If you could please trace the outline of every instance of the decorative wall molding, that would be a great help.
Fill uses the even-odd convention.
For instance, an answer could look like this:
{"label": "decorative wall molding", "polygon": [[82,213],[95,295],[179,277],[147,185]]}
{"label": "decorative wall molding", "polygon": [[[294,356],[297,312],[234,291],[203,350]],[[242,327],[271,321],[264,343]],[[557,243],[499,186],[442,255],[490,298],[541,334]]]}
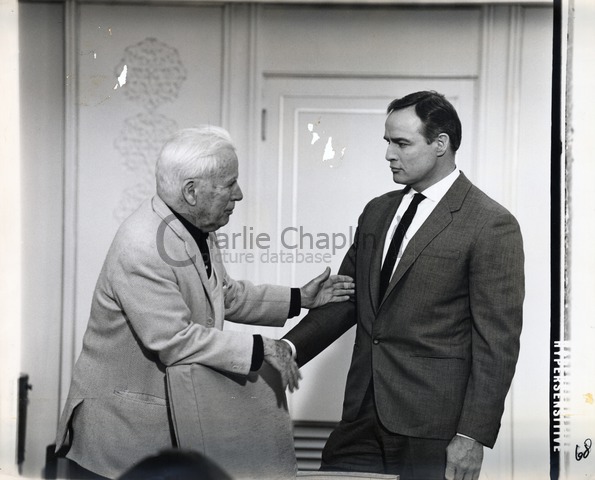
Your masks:
{"label": "decorative wall molding", "polygon": [[[263,82],[261,62],[258,54],[259,50],[259,20],[262,14],[262,7],[257,4],[251,4],[249,14],[249,36],[248,40],[249,46],[248,81],[249,85],[248,94],[249,95],[248,118],[249,139],[254,139],[261,138],[257,132],[263,126],[259,123],[262,121],[262,109],[261,105],[263,92]],[[253,168],[249,180],[251,184],[256,186],[256,194],[259,198],[263,195],[260,189],[260,179],[265,173],[262,162],[255,162],[255,168]],[[259,143],[255,140],[251,140],[248,151],[251,158],[255,159],[259,158],[260,152]],[[261,209],[254,209],[249,220],[255,225],[260,225],[262,220],[261,215]],[[259,264],[256,264],[254,271],[255,279],[261,281],[261,269]],[[267,280],[270,282],[274,281],[278,283],[280,276],[278,271],[275,279]]]}
{"label": "decorative wall molding", "polygon": [[124,94],[127,99],[139,105],[144,111],[134,116],[126,118],[120,134],[114,141],[114,146],[122,156],[122,166],[134,176],[134,184],[125,188],[113,215],[121,222],[135,210],[143,200],[155,193],[155,161],[165,140],[178,129],[177,121],[155,111],[163,104],[174,102],[178,97],[179,91],[187,76],[187,71],[177,49],[155,38],[147,38],[125,48],[122,59],[116,69],[116,76],[123,76],[121,82],[125,83]]}
{"label": "decorative wall molding", "polygon": [[124,188],[119,201],[113,213],[116,219],[121,222],[140,206],[141,202],[155,193],[155,161],[165,140],[179,128],[175,120],[154,112],[143,112],[126,119],[118,137],[114,141],[114,146],[122,156],[122,166],[134,179],[134,183]]}
{"label": "decorative wall molding", "polygon": [[[482,8],[482,32],[481,65],[478,86],[477,124],[478,128],[477,149],[473,175],[477,178],[479,184],[489,183],[488,179],[497,178],[498,189],[488,193],[509,208],[514,209],[518,184],[517,170],[519,158],[520,98],[521,81],[520,79],[523,30],[522,21],[522,6],[498,7],[491,5]],[[514,474],[515,433],[514,426],[515,403],[514,399],[515,389],[513,383],[506,401],[505,413],[502,418],[502,427],[499,437],[498,460],[497,465],[501,478],[513,478]],[[506,22],[501,16],[506,15]]]}
{"label": "decorative wall molding", "polygon": [[480,72],[478,86],[478,100],[476,124],[478,125],[477,136],[478,134],[475,158],[484,158],[486,151],[486,140],[488,136],[489,127],[485,120],[490,109],[490,91],[492,91],[492,80],[491,73],[489,69],[489,62],[484,59],[492,58],[492,52],[495,48],[493,40],[496,21],[493,7],[484,7],[482,14],[482,36]]}
{"label": "decorative wall molding", "polygon": [[59,403],[60,410],[67,397],[72,370],[75,359],[75,352],[77,260],[78,172],[78,109],[77,105],[78,91],[78,57],[77,53],[78,35],[78,9],[76,0],[67,0],[65,4],[64,23],[65,61],[64,152],[64,189],[63,222],[64,233],[62,254],[63,258],[62,285],[62,318],[61,329]]}
{"label": "decorative wall molding", "polygon": [[523,25],[523,7],[518,6],[500,7],[491,5],[483,8],[481,60],[478,88],[478,106],[477,115],[478,135],[475,168],[475,175],[480,185],[490,183],[489,179],[498,178],[500,187],[487,192],[513,211],[516,202],[517,172],[519,149],[520,102]]}
{"label": "decorative wall molding", "polygon": [[153,112],[162,104],[175,101],[178,96],[180,87],[187,77],[187,71],[180,57],[178,50],[155,38],[150,37],[125,48],[122,60],[115,70],[116,77],[125,69],[126,85],[124,92],[125,96],[130,100],[141,105],[147,112]]}
{"label": "decorative wall molding", "polygon": [[359,71],[349,72],[337,72],[299,71],[295,71],[266,71],[262,72],[263,78],[267,79],[278,78],[333,79],[354,79],[356,80],[363,79],[367,80],[372,79],[377,79],[381,80],[390,79],[409,80],[407,79],[420,80],[428,79],[433,80],[446,80],[459,79],[466,80],[470,79],[473,80],[477,78],[477,75],[432,75],[414,74],[410,75],[396,74],[393,72],[381,72],[367,73]]}
{"label": "decorative wall molding", "polygon": [[224,7],[223,22],[223,48],[222,71],[222,88],[221,105],[220,109],[221,113],[221,126],[229,131],[230,119],[232,114],[231,109],[232,87],[231,79],[232,71],[232,58],[233,36],[234,29],[232,8],[229,6]]}
{"label": "decorative wall molding", "polygon": [[519,150],[520,144],[519,140],[521,96],[521,72],[523,32],[523,8],[519,6],[511,6],[509,12],[508,59],[507,69],[506,110],[505,118],[511,120],[505,123],[506,129],[504,135],[508,140],[506,144],[507,150],[506,157],[508,161],[508,165],[505,170],[509,174],[505,192],[504,192],[510,206],[515,207],[517,202],[518,180]]}

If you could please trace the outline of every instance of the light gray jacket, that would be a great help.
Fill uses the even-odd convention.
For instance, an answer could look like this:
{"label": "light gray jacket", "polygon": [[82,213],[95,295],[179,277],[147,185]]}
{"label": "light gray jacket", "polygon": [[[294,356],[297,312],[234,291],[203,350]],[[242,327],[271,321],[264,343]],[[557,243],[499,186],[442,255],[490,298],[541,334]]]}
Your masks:
{"label": "light gray jacket", "polygon": [[224,371],[247,375],[250,369],[253,346],[252,334],[222,330],[224,319],[241,323],[282,326],[289,315],[290,288],[268,285],[256,286],[248,282],[233,280],[227,275],[212,234],[209,239],[213,272],[218,281],[214,292],[195,240],[157,195],[146,202],[121,225],[108,252],[94,292],[89,321],[83,340],[83,348],[74,368],[69,395],[60,420],[56,439],[57,449],[70,445],[67,456],[84,467],[103,476],[114,477],[141,459],[172,444],[165,371],[171,365],[198,363]]}

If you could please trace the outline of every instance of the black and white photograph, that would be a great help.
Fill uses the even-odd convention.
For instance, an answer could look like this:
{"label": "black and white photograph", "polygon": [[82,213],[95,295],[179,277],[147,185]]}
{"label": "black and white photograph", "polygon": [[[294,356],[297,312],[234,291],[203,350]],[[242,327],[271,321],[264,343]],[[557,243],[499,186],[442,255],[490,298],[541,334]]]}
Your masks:
{"label": "black and white photograph", "polygon": [[4,0],[0,2],[1,112],[0,132],[0,479],[397,480],[595,480],[595,279],[592,127],[595,123],[595,4],[588,0],[253,0]]}

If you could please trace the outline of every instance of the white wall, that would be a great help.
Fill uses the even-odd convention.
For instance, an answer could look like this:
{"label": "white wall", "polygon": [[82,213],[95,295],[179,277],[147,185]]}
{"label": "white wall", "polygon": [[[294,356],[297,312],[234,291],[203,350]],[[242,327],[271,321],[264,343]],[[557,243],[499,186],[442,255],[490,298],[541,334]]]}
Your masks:
{"label": "white wall", "polygon": [[508,197],[520,223],[525,247],[526,294],[520,355],[510,397],[511,425],[503,425],[504,434],[510,427],[513,449],[514,478],[520,480],[548,478],[548,410],[549,354],[548,350],[550,307],[549,282],[550,276],[550,213],[549,206],[550,186],[550,131],[551,53],[552,31],[544,31],[544,25],[552,25],[552,10],[528,8],[522,19],[523,36],[521,60],[519,71],[520,89],[515,93],[521,100],[517,124],[504,129],[511,142],[517,142],[517,157],[514,170],[516,189],[508,192]]}
{"label": "white wall", "polygon": [[54,442],[57,423],[62,322],[62,262],[64,186],[63,178],[64,138],[64,112],[63,6],[57,3],[20,4],[20,44],[21,146],[22,194],[21,198],[23,233],[23,268],[22,352],[21,371],[29,374],[30,383],[26,453],[23,474],[41,476],[41,468],[45,463],[45,448]]}
{"label": "white wall", "polygon": [[0,363],[2,370],[0,376],[0,470],[0,475],[16,475],[17,383],[20,370],[21,308],[20,288],[21,272],[21,236],[20,225],[21,219],[20,198],[19,132],[18,117],[19,113],[18,34],[18,8],[16,0],[0,2],[0,63],[3,67],[0,71],[0,89],[3,93],[2,110],[0,115]]}

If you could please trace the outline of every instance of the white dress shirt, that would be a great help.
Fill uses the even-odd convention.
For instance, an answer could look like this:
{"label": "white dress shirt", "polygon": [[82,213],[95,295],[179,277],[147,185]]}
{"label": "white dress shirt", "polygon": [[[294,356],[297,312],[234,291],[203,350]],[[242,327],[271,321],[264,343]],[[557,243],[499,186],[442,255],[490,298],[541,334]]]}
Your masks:
{"label": "white dress shirt", "polygon": [[416,193],[422,193],[426,198],[419,204],[414,217],[403,239],[400,249],[393,271],[394,272],[409,241],[415,234],[427,219],[439,202],[444,196],[459,176],[460,172],[458,168],[454,168],[456,169],[447,176],[422,192],[417,192],[411,188],[403,198],[388,229],[384,244],[383,255],[382,257],[384,262],[393,235],[401,219],[405,213]]}

